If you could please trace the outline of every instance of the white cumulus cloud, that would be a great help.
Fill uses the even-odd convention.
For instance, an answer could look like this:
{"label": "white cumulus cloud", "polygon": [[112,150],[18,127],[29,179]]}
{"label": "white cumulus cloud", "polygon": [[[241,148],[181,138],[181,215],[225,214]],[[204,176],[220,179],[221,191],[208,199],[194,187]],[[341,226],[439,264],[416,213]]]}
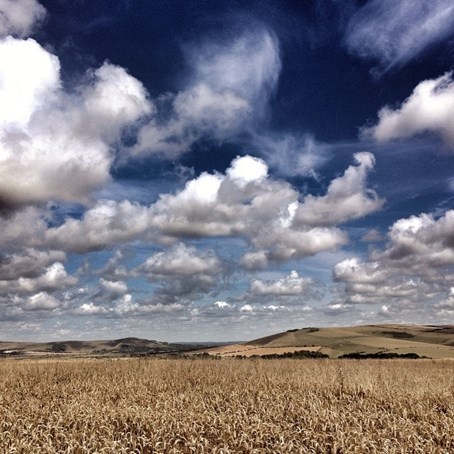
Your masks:
{"label": "white cumulus cloud", "polygon": [[374,126],[362,130],[367,135],[371,135],[379,142],[410,137],[419,134],[428,132],[437,133],[448,147],[454,148],[454,88],[453,73],[451,72],[436,79],[427,80],[420,82],[409,97],[397,108],[383,107],[378,114],[378,123]]}
{"label": "white cumulus cloud", "polygon": [[215,307],[219,309],[227,309],[232,308],[232,305],[224,301],[216,301],[214,304]]}
{"label": "white cumulus cloud", "polygon": [[264,281],[260,279],[254,279],[250,284],[250,292],[254,294],[261,295],[290,296],[288,295],[300,295],[307,291],[309,286],[312,284],[312,279],[299,275],[298,271],[292,270],[290,274],[280,279],[273,281]]}
{"label": "white cumulus cloud", "polygon": [[243,186],[251,182],[264,180],[268,175],[268,168],[265,162],[261,159],[250,156],[245,156],[243,157],[238,157],[232,161],[230,168],[227,170],[227,174],[231,180],[235,181],[238,185]]}
{"label": "white cumulus cloud", "polygon": [[99,282],[100,294],[98,295],[98,299],[103,299],[107,298],[109,300],[114,300],[127,293],[128,289],[127,284],[123,281],[112,281],[104,278],[100,278]]}
{"label": "white cumulus cloud", "polygon": [[74,93],[69,94],[62,89],[59,60],[34,40],[21,40],[10,37],[0,42],[0,105],[0,201],[7,206],[35,203],[43,203],[49,200],[58,200],[86,202],[94,190],[99,188],[110,180],[110,167],[115,157],[112,148],[124,129],[152,110],[146,91],[140,82],[131,76],[122,68],[106,63],[97,69],[88,73],[85,80]]}
{"label": "white cumulus cloud", "polygon": [[108,312],[108,311],[105,307],[96,305],[91,302],[83,304],[75,310],[75,313],[85,315],[103,314]]}
{"label": "white cumulus cloud", "polygon": [[247,156],[235,159],[224,175],[204,173],[186,183],[185,187],[176,193],[161,194],[156,202],[148,206],[126,201],[119,202],[102,200],[85,212],[81,219],[67,218],[61,225],[47,227],[46,213],[35,209],[23,209],[7,219],[0,219],[0,243],[35,247],[39,245],[59,250],[81,252],[91,251],[134,241],[139,239],[146,242],[157,241],[169,245],[181,239],[208,237],[240,237],[246,239],[253,248],[242,260],[244,266],[251,269],[265,266],[268,260],[285,260],[309,256],[344,245],[348,240],[347,233],[337,226],[349,220],[364,216],[381,208],[383,201],[366,186],[366,177],[374,162],[373,156],[367,152],[355,155],[359,165],[349,167],[344,175],[333,180],[329,186],[326,195],[303,197],[285,180],[271,178],[263,161]]}
{"label": "white cumulus cloud", "polygon": [[25,305],[23,307],[24,310],[29,311],[51,311],[56,309],[59,307],[59,303],[58,299],[44,291],[33,295],[28,298]]}
{"label": "white cumulus cloud", "polygon": [[163,276],[177,276],[206,275],[210,276],[219,273],[221,265],[217,257],[211,252],[203,253],[197,252],[195,248],[186,246],[181,243],[166,251],[157,253],[147,259],[145,263],[137,269],[151,278]]}
{"label": "white cumulus cloud", "polygon": [[385,248],[372,250],[367,261],[362,261],[356,257],[343,260],[334,266],[333,275],[336,281],[345,283],[345,300],[351,304],[379,303],[386,306],[391,299],[398,300],[402,307],[414,305],[434,309],[444,307],[443,296],[452,286],[454,279],[451,269],[454,264],[454,209],[437,218],[428,214],[399,219],[390,227]]}
{"label": "white cumulus cloud", "polygon": [[26,37],[30,35],[35,27],[44,18],[46,11],[44,7],[36,0],[0,0],[0,38],[9,35],[14,35],[20,37]]}
{"label": "white cumulus cloud", "polygon": [[240,264],[247,270],[258,270],[266,268],[268,264],[268,259],[267,254],[263,251],[258,251],[254,252],[248,252],[244,254],[240,260]]}
{"label": "white cumulus cloud", "polygon": [[68,275],[62,263],[56,262],[44,269],[41,275],[34,277],[20,277],[16,280],[4,280],[0,281],[0,294],[13,293],[34,293],[42,291],[51,291],[60,290],[72,286],[77,282],[77,278]]}
{"label": "white cumulus cloud", "polygon": [[312,225],[330,225],[342,223],[348,220],[363,217],[382,208],[384,200],[378,197],[375,191],[366,188],[366,181],[367,173],[375,166],[375,157],[370,153],[364,152],[354,154],[355,161],[359,164],[356,166],[350,166],[343,175],[333,180],[330,184],[325,196],[316,196],[308,195],[297,209],[294,222]]}
{"label": "white cumulus cloud", "polygon": [[357,257],[345,259],[341,262],[337,263],[334,267],[333,273],[336,280],[340,280],[346,282],[350,282],[364,284],[374,284],[382,282],[386,279],[387,275],[381,270],[378,263],[370,262],[372,263],[363,263]]}

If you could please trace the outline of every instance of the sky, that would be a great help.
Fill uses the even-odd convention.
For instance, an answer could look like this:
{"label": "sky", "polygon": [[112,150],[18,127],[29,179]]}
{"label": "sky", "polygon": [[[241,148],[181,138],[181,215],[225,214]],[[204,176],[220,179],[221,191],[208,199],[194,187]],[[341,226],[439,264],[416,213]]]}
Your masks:
{"label": "sky", "polygon": [[334,0],[318,1],[158,0],[150,2],[135,0],[0,0],[0,340],[109,339],[130,336],[167,341],[219,341],[248,340],[293,328],[384,323],[448,324],[454,321],[454,8],[452,0]]}

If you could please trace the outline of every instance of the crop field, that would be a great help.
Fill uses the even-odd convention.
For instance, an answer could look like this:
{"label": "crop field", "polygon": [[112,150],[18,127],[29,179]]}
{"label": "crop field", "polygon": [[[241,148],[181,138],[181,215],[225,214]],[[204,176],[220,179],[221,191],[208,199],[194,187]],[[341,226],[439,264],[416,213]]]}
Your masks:
{"label": "crop field", "polygon": [[309,453],[454,453],[454,360],[254,360],[150,359],[26,360],[0,359],[0,453]]}

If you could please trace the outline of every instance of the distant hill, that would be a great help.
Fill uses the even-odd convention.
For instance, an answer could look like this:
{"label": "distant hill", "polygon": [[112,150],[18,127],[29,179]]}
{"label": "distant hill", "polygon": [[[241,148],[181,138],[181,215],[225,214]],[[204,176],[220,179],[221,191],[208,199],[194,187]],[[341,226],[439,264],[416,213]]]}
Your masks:
{"label": "distant hill", "polygon": [[0,357],[11,356],[38,356],[49,355],[54,356],[63,354],[73,356],[114,356],[147,355],[162,353],[170,353],[190,350],[196,348],[201,348],[201,345],[185,344],[175,344],[153,340],[141,339],[133,337],[111,340],[75,341],[44,342],[42,343],[34,342],[0,342]]}
{"label": "distant hill", "polygon": [[437,326],[433,325],[408,325],[389,324],[385,325],[369,325],[349,327],[323,328],[312,327],[299,329],[294,329],[248,342],[244,345],[251,347],[270,348],[284,348],[288,349],[306,347],[327,355],[332,358],[355,354],[354,357],[365,355],[377,355],[391,354],[402,355],[415,354],[419,356],[434,358],[454,358],[454,325]]}

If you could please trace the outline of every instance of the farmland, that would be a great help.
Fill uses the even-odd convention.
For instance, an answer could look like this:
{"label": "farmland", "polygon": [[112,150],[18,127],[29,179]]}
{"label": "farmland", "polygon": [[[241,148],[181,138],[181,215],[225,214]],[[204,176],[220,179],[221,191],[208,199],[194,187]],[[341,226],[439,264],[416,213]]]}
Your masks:
{"label": "farmland", "polygon": [[365,325],[361,326],[320,328],[310,327],[295,329],[242,343],[170,343],[132,337],[108,340],[41,342],[0,342],[0,357],[45,358],[55,357],[76,358],[104,358],[140,356],[200,354],[207,354],[219,357],[281,356],[287,354],[309,352],[332,358],[340,358],[352,355],[361,357],[387,355],[402,356],[410,354],[414,356],[435,359],[454,359],[454,325],[398,325]]}
{"label": "farmland", "polygon": [[132,453],[290,453],[380,452],[385,453],[446,453],[454,451],[454,360],[315,360],[183,359],[14,359],[0,360],[0,453],[17,453]]}

